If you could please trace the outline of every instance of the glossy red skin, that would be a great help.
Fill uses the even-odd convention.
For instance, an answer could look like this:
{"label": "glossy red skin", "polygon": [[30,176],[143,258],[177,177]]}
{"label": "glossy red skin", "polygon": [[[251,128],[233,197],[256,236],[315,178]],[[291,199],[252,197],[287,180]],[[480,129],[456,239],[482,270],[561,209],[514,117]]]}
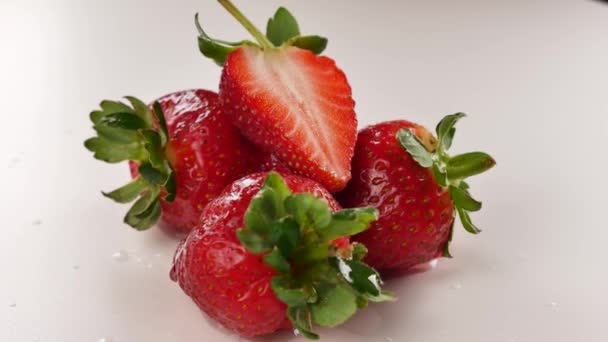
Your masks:
{"label": "glossy red skin", "polygon": [[[267,173],[256,173],[236,181],[226,188],[222,194],[207,205],[198,224],[176,251],[171,277],[173,281],[177,281],[186,294],[210,317],[229,329],[243,336],[251,336],[268,334],[280,329],[288,329],[292,327],[286,316],[286,306],[276,298],[270,286],[270,279],[277,273],[264,263],[261,255],[253,255],[244,248],[236,236],[236,229],[243,227],[243,216],[253,196],[259,191],[266,177]],[[294,193],[308,192],[327,201],[333,211],[339,210],[340,206],[327,190],[314,181],[294,175],[284,175],[285,182]],[[338,247],[349,243],[347,238],[335,243]]]}
{"label": "glossy red skin", "polygon": [[[293,117],[291,109],[303,106],[290,91],[278,94],[270,87],[264,87],[252,69],[250,61],[258,48],[244,47],[236,50],[229,55],[224,66],[220,86],[220,99],[226,113],[246,137],[262,149],[277,156],[292,172],[315,180],[333,193],[343,189],[350,178],[350,162],[352,158],[356,138],[357,122],[354,109],[355,103],[351,96],[351,89],[345,75],[330,58],[315,55],[310,51],[293,47],[283,49],[280,53],[286,55],[291,62],[298,62],[297,67],[308,83],[317,93],[315,97],[323,100],[321,108],[332,115],[327,118],[320,118],[329,128],[332,139],[328,145],[319,145],[321,150],[337,155],[339,167],[331,168],[310,157],[318,150],[311,148],[310,141],[325,141],[317,138],[319,133],[312,139],[301,126],[295,127],[297,121]],[[277,78],[276,74],[265,74],[264,77]],[[281,84],[275,80],[273,85]],[[315,132],[322,131],[316,127]]]}
{"label": "glossy red skin", "polygon": [[[222,112],[217,94],[210,91],[197,89],[175,92],[157,99],[163,109],[169,134],[169,139],[166,149],[166,154],[176,174],[176,199],[171,203],[161,200],[162,213],[161,218],[167,225],[180,232],[189,232],[196,224],[201,213],[206,204],[215,197],[231,182],[250,173],[259,171],[272,166],[269,155],[262,152],[247,141],[231,123],[229,118]],[[130,167],[133,178],[137,176],[137,164],[131,163]]]}
{"label": "glossy red skin", "polygon": [[406,270],[414,266],[431,260],[441,255],[449,236],[450,227],[454,219],[454,207],[449,193],[434,181],[431,170],[421,167],[400,145],[395,137],[398,131],[403,128],[409,129],[419,137],[429,139],[430,135],[423,127],[403,120],[382,123],[365,128],[359,132],[353,160],[353,176],[344,191],[335,196],[344,207],[374,206],[380,211],[380,218],[371,224],[369,229],[355,236],[353,240],[363,243],[369,250],[365,260],[370,266],[382,271]]}

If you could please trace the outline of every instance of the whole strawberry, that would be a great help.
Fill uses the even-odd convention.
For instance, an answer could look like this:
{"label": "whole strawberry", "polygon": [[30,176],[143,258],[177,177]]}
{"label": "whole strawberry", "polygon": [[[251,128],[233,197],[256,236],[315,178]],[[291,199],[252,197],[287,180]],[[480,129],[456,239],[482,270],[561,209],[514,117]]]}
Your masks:
{"label": "whole strawberry", "polygon": [[162,214],[162,220],[178,231],[188,232],[196,224],[204,206],[234,180],[262,168],[261,163],[271,167],[275,165],[267,154],[261,152],[244,139],[221,110],[217,93],[199,89],[176,92],[162,97],[155,102],[153,110],[136,98],[127,97],[131,107],[121,102],[105,101],[101,102],[101,110],[92,112],[91,116],[97,136],[86,141],[85,146],[95,154],[95,158],[111,163],[129,160],[134,180],[123,187],[104,195],[122,203],[130,202],[139,197],[125,217],[126,223],[139,230],[147,229],[155,223]]}
{"label": "whole strawberry", "polygon": [[380,123],[366,128],[359,133],[353,163],[353,177],[345,190],[336,196],[345,207],[372,206],[380,211],[380,218],[371,224],[371,228],[353,238],[370,248],[365,261],[379,270],[406,270],[411,267],[431,260],[439,256],[450,256],[448,248],[452,237],[455,213],[459,215],[463,226],[468,231],[475,234],[481,231],[471,223],[469,212],[481,210],[481,203],[471,198],[465,178],[484,172],[496,164],[488,154],[480,152],[467,153],[451,157],[447,153],[455,133],[454,124],[465,115],[458,113],[444,117],[437,127],[437,139],[422,126],[404,120]]}
{"label": "whole strawberry", "polygon": [[376,271],[359,261],[365,252],[365,246],[349,243],[348,236],[361,232],[376,218],[376,210],[372,208],[339,210],[339,205],[326,190],[314,181],[294,175],[281,176],[273,172],[253,174],[236,181],[206,207],[197,226],[177,249],[171,276],[205,313],[227,328],[245,336],[269,334],[277,330],[293,327],[308,338],[319,338],[312,331],[312,324],[331,327],[347,320],[369,301],[382,301],[393,299],[378,288],[381,281]]}
{"label": "whole strawberry", "polygon": [[295,173],[315,180],[332,192],[340,191],[351,177],[350,164],[355,144],[357,123],[351,91],[345,75],[330,58],[318,55],[326,48],[327,39],[317,36],[301,36],[297,22],[286,9],[280,8],[268,22],[266,35],[262,34],[229,0],[218,0],[255,38],[258,44],[250,41],[231,43],[212,39],[199,27],[199,46],[202,53],[224,66],[220,86],[220,98],[226,112],[245,136],[265,151],[275,154]]}

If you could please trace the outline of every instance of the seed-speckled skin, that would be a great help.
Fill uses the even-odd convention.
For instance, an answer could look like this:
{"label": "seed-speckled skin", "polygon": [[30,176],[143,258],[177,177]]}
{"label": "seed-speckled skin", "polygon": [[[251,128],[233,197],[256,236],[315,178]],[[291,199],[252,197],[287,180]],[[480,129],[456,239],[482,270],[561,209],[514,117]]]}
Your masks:
{"label": "seed-speckled skin", "polygon": [[[250,254],[239,241],[235,231],[243,226],[243,217],[253,196],[259,191],[266,177],[267,173],[257,173],[238,180],[224,190],[221,195],[209,203],[205,208],[198,224],[176,251],[171,278],[178,283],[184,291],[207,315],[227,328],[245,336],[268,334],[283,328],[291,328],[291,324],[286,316],[286,306],[276,298],[270,286],[270,279],[277,273],[264,263],[261,255]],[[307,192],[325,200],[333,211],[341,208],[328,191],[312,180],[292,175],[284,175],[284,181],[294,193]],[[337,245],[348,244],[348,239],[342,239]]]}
{"label": "seed-speckled skin", "polygon": [[441,255],[442,250],[448,240],[450,227],[454,219],[454,207],[447,190],[438,185],[433,178],[431,170],[422,167],[401,147],[396,138],[397,132],[403,128],[409,129],[432,149],[435,141],[431,134],[423,127],[407,121],[402,120],[382,123],[365,128],[359,132],[352,167],[353,177],[343,192],[335,196],[344,207],[374,206],[380,211],[380,218],[372,223],[369,229],[353,238],[367,246],[369,252],[365,259],[368,264],[382,271],[393,270],[405,270],[415,265],[429,261]]}
{"label": "seed-speckled skin", "polygon": [[[245,139],[231,123],[228,117],[221,111],[217,94],[210,91],[195,89],[172,93],[158,99],[165,115],[169,137],[166,149],[167,157],[175,171],[177,188],[175,199],[171,204],[161,200],[162,220],[177,231],[189,232],[196,223],[205,205],[233,181],[250,173],[263,170],[262,163],[271,168],[270,155],[262,152]],[[131,163],[131,172],[133,177],[137,176],[137,165]]]}
{"label": "seed-speckled skin", "polygon": [[294,173],[308,177],[320,183],[332,193],[343,189],[350,177],[350,164],[355,145],[357,124],[351,90],[345,75],[330,58],[315,55],[310,51],[294,47],[288,47],[275,50],[263,51],[255,47],[242,47],[229,54],[223,70],[220,86],[220,98],[225,111],[244,135],[262,149],[278,156]]}

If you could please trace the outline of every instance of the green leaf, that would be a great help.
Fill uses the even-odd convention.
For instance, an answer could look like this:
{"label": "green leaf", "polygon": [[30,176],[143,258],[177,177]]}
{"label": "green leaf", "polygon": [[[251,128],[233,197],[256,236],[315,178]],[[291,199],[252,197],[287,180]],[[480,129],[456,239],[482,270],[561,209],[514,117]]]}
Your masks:
{"label": "green leaf", "polygon": [[288,317],[297,331],[308,339],[316,340],[320,339],[318,335],[312,332],[312,317],[310,309],[305,305],[297,307],[288,307],[287,314]]}
{"label": "green leaf", "polygon": [[93,111],[89,114],[90,120],[94,123],[92,124],[96,124],[108,113],[104,113],[103,111],[95,110],[97,111]]}
{"label": "green leaf", "polygon": [[454,180],[467,178],[484,172],[493,167],[496,163],[492,157],[483,152],[471,152],[469,153],[461,154],[453,157],[448,160],[446,171],[449,179]]}
{"label": "green leaf", "polygon": [[306,293],[303,288],[289,288],[287,284],[288,282],[286,278],[281,276],[276,276],[271,279],[271,287],[276,297],[290,307],[298,306],[307,304],[309,296]]}
{"label": "green leaf", "polygon": [[329,257],[330,247],[329,243],[317,243],[319,244],[309,245],[301,249],[297,250],[293,258],[303,264],[317,262],[325,260]]}
{"label": "green leaf", "polygon": [[138,143],[126,144],[118,144],[102,137],[95,137],[86,140],[84,144],[87,149],[94,153],[94,158],[110,163],[115,163],[128,160],[141,160],[145,158],[146,152],[142,145]]}
{"label": "green leaf", "polygon": [[164,185],[167,180],[167,176],[162,173],[156,169],[149,163],[144,163],[139,166],[138,171],[140,174],[148,183],[156,185]]}
{"label": "green leaf", "polygon": [[118,101],[103,100],[99,105],[103,111],[103,112],[107,114],[122,113],[134,113],[132,109],[128,106],[122,102]]}
{"label": "green leaf", "polygon": [[135,97],[131,96],[124,97],[129,101],[133,108],[135,113],[145,122],[147,127],[153,127],[153,123],[152,114],[149,107],[142,101]]}
{"label": "green leaf", "polygon": [[299,27],[297,21],[289,11],[283,7],[280,7],[276,12],[273,17],[269,19],[267,24],[266,35],[271,42],[277,47],[280,46],[291,38],[300,35]]}
{"label": "green leaf", "polygon": [[380,288],[381,280],[378,274],[374,269],[363,263],[353,260],[347,260],[337,257],[332,257],[330,262],[338,272],[340,272],[346,281],[356,290],[361,293],[367,293],[372,296],[376,296],[380,295]]}
{"label": "green leaf", "polygon": [[448,240],[447,240],[443,249],[442,254],[443,257],[452,258],[452,256],[449,250],[449,247],[453,237],[454,228],[455,220],[452,220],[452,222],[449,229],[449,233]]}
{"label": "green leaf", "polygon": [[463,190],[468,190],[470,188],[469,184],[464,181],[461,181],[459,185],[459,188]]}
{"label": "green leaf", "polygon": [[357,297],[351,289],[345,285],[337,285],[337,286],[319,295],[319,300],[313,305],[311,305],[311,310],[313,321],[320,326],[329,327],[333,327],[343,323],[355,314],[357,310]]}
{"label": "green leaf", "polygon": [[230,47],[219,44],[212,40],[211,40],[204,36],[199,36],[198,41],[199,51],[206,57],[214,61],[218,66],[223,67],[228,56],[228,55],[238,48],[234,47]]}
{"label": "green leaf", "polygon": [[271,247],[263,237],[252,230],[248,228],[241,228],[236,231],[239,241],[246,247],[248,251],[254,254],[258,254],[266,252],[271,250]]}
{"label": "green leaf", "polygon": [[433,173],[433,177],[438,184],[443,187],[446,187],[448,183],[447,175],[439,169],[439,167],[437,163],[433,163],[432,168]]}
{"label": "green leaf", "polygon": [[387,291],[381,291],[379,295],[375,296],[371,296],[367,294],[363,296],[368,300],[372,302],[377,302],[396,301],[397,297],[392,293]]}
{"label": "green leaf", "polygon": [[444,150],[448,150],[451,146],[455,135],[456,130],[457,129],[453,128],[442,138],[442,147]]}
{"label": "green leaf", "polygon": [[271,229],[272,223],[283,216],[283,203],[280,202],[279,195],[272,189],[262,189],[253,198],[245,214],[244,218],[245,226],[250,229],[260,234],[265,235],[269,234]]}
{"label": "green leaf", "polygon": [[264,262],[273,268],[280,273],[286,274],[289,273],[291,267],[289,263],[281,253],[279,249],[275,246],[272,251],[268,254],[264,256]]}
{"label": "green leaf", "polygon": [[445,150],[450,149],[455,132],[454,125],[462,118],[467,115],[463,113],[456,113],[449,115],[445,116],[439,123],[436,128],[437,136],[440,146]]}
{"label": "green leaf", "polygon": [[119,203],[126,203],[130,202],[134,200],[148,187],[148,183],[141,177],[136,178],[124,186],[108,193],[103,192],[102,194],[107,197],[110,198]]}
{"label": "green leaf", "polygon": [[427,150],[424,146],[412,132],[408,129],[402,129],[398,131],[397,136],[396,136],[401,145],[412,157],[416,162],[423,167],[427,168],[432,166],[433,162],[433,157],[432,153]]}
{"label": "green leaf", "polygon": [[125,216],[125,223],[138,230],[146,230],[153,226],[159,219],[161,214],[161,208],[160,203],[157,199],[152,205],[149,209],[142,213],[138,215],[134,216]]}
{"label": "green leaf", "polygon": [[167,143],[169,135],[164,114],[162,107],[158,101],[154,101],[153,107],[154,111],[153,112],[157,120],[159,128],[159,133],[161,140],[161,145],[163,146]]}
{"label": "green leaf", "polygon": [[360,243],[356,242],[352,244],[353,248],[352,255],[353,260],[359,261],[363,259],[367,253],[369,251],[368,250],[365,245],[364,245]]}
{"label": "green leaf", "polygon": [[177,188],[175,172],[171,170],[169,174],[169,176],[164,186],[165,190],[167,193],[164,199],[165,201],[169,203],[173,202],[176,196],[176,186]]}
{"label": "green leaf", "polygon": [[449,187],[449,191],[453,202],[454,202],[455,206],[463,209],[467,211],[475,212],[480,210],[482,206],[482,203],[472,198],[468,192],[468,191],[462,189],[451,185]]}
{"label": "green leaf", "polygon": [[288,40],[287,45],[298,47],[312,52],[317,55],[319,55],[326,49],[328,42],[327,38],[315,35],[310,36],[300,36],[294,37]]}
{"label": "green leaf", "polygon": [[271,244],[277,246],[281,253],[286,257],[290,257],[298,245],[300,237],[300,228],[293,218],[289,217],[285,217],[277,221],[276,221],[271,224],[270,240]]}
{"label": "green leaf", "polygon": [[262,187],[262,190],[271,189],[275,191],[278,195],[281,202],[283,202],[287,197],[291,195],[291,191],[287,185],[284,180],[278,173],[274,172],[269,172]]}
{"label": "green leaf", "polygon": [[145,128],[146,124],[142,118],[135,114],[134,113],[123,113],[115,113],[107,115],[101,118],[97,125],[105,125],[109,127],[125,129],[126,130],[135,130]]}
{"label": "green leaf", "polygon": [[239,47],[244,45],[248,45],[252,46],[255,45],[253,42],[245,40],[238,42],[228,42],[212,38],[208,35],[206,33],[202,28],[199,21],[199,16],[197,12],[195,15],[195,24],[199,33],[198,40],[199,51],[206,57],[210,58],[212,60],[219,66],[223,66],[228,55]]}
{"label": "green leaf", "polygon": [[378,210],[372,207],[365,207],[361,208],[344,209],[334,213],[328,226],[322,229],[318,230],[322,241],[330,241],[340,237],[354,235],[359,233],[367,229],[370,223],[378,218]]}
{"label": "green leaf", "polygon": [[136,201],[127,213],[124,220],[125,223],[138,230],[144,230],[149,228],[157,222],[160,216],[161,212],[159,199],[160,189],[159,187],[150,187],[146,193]]}
{"label": "green leaf", "polygon": [[273,221],[283,218],[285,214],[284,202],[285,198],[291,194],[291,192],[280,175],[271,171],[267,177],[264,184],[258,192],[253,198],[244,216],[245,226],[250,229],[264,236],[268,234]]}
{"label": "green leaf", "polygon": [[361,295],[360,295],[358,296],[357,297],[357,307],[358,309],[362,309],[368,306],[369,302],[365,296]]}
{"label": "green leaf", "polygon": [[457,211],[459,215],[461,222],[466,231],[473,234],[477,234],[481,232],[481,230],[476,227],[472,222],[470,217],[466,211],[461,208],[456,207]]}
{"label": "green leaf", "polygon": [[97,133],[98,137],[104,138],[116,144],[131,144],[139,142],[139,138],[138,131],[134,130],[129,130],[116,127],[112,127],[100,122],[93,127]]}
{"label": "green leaf", "polygon": [[331,220],[332,215],[327,203],[309,193],[300,193],[298,194],[293,194],[285,199],[285,206],[286,212],[293,216],[295,220],[300,226],[307,227],[322,228],[327,226]]}
{"label": "green leaf", "polygon": [[148,152],[150,165],[158,170],[163,170],[165,158],[160,135],[158,132],[151,130],[141,130],[140,133],[143,139],[145,148]]}

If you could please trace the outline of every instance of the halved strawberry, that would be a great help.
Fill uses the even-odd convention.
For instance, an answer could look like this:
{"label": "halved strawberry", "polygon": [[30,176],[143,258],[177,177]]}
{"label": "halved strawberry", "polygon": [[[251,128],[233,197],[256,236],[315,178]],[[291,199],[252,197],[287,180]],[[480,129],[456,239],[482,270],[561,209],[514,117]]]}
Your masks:
{"label": "halved strawberry", "polygon": [[316,36],[300,36],[298,24],[286,9],[280,8],[269,22],[266,37],[228,0],[219,0],[221,4],[256,38],[258,44],[248,41],[229,43],[212,39],[200,28],[199,46],[204,54],[224,66],[220,86],[220,99],[225,111],[245,136],[263,149],[276,155],[295,173],[309,177],[319,182],[332,192],[341,190],[351,177],[350,164],[354,151],[357,123],[351,89],[345,75],[329,57],[317,56],[326,47],[327,39]]}

